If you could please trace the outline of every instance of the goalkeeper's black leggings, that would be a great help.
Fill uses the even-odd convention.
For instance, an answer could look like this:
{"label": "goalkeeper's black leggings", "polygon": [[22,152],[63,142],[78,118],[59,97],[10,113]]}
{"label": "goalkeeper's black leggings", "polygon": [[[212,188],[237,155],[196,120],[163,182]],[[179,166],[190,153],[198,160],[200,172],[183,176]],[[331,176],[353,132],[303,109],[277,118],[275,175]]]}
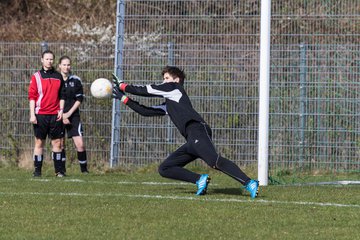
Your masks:
{"label": "goalkeeper's black leggings", "polygon": [[168,178],[194,183],[199,179],[201,175],[184,168],[184,166],[198,158],[202,159],[212,168],[219,170],[245,185],[250,179],[235,163],[223,157],[217,152],[212,140],[212,133],[210,128],[207,124],[198,122],[192,122],[186,127],[187,138],[187,142],[170,155],[159,167],[159,172],[161,176]]}

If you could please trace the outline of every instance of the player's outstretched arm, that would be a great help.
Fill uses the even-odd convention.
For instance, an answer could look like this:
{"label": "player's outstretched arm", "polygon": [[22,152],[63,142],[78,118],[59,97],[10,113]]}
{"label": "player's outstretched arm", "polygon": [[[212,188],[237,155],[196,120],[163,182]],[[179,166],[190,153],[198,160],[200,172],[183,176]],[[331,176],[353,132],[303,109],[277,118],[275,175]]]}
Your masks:
{"label": "player's outstretched arm", "polygon": [[133,94],[134,95],[148,97],[165,97],[173,93],[171,92],[175,89],[173,84],[161,84],[139,85],[134,85],[128,84],[121,80],[115,75],[113,73],[112,77],[113,75],[114,88],[117,88],[124,92]]}
{"label": "player's outstretched arm", "polygon": [[142,105],[126,96],[125,93],[118,88],[114,88],[112,97],[119,100],[129,107],[134,111],[143,116],[162,116],[167,114],[166,108],[165,105],[150,107],[149,107]]}

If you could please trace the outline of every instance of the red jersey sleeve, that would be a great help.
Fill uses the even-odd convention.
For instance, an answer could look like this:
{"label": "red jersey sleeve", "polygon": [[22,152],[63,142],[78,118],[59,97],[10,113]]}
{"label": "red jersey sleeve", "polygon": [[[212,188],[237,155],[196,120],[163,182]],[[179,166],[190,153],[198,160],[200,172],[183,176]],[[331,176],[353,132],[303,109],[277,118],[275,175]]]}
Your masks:
{"label": "red jersey sleeve", "polygon": [[33,76],[32,74],[31,78],[28,91],[28,99],[30,100],[34,100],[36,101],[39,95],[38,91],[37,82],[34,74]]}

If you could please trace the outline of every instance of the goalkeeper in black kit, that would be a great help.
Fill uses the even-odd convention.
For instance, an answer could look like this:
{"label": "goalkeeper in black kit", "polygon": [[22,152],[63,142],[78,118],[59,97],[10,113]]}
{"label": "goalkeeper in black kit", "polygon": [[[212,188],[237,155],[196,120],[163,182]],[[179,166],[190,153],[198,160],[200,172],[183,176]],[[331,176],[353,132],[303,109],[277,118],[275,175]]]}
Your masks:
{"label": "goalkeeper in black kit", "polygon": [[[169,155],[160,165],[158,170],[160,175],[167,178],[179,180],[196,184],[197,188],[196,195],[205,195],[210,182],[210,178],[208,174],[198,174],[183,167],[198,158],[203,159],[209,166],[222,172],[228,175],[241,183],[250,194],[251,198],[255,198],[258,194],[259,184],[257,180],[250,179],[236,164],[220,155],[217,151],[212,140],[212,130],[199,114],[193,107],[189,98],[183,87],[185,76],[184,72],[177,67],[171,66],[167,66],[162,70],[163,81],[161,84],[139,85],[131,85],[123,82],[114,75],[114,84],[113,97],[120,100],[134,111],[144,116],[161,116],[168,115],[177,128],[187,141],[174,152]],[[164,99],[164,103],[160,105],[150,107],[142,105],[126,96],[125,92],[135,95],[147,97],[159,97]]]}

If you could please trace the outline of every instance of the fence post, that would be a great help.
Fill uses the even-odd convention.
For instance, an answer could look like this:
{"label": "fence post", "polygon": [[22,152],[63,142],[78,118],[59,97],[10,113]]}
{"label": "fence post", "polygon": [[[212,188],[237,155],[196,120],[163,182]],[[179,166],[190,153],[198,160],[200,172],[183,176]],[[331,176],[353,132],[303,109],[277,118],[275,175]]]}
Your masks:
{"label": "fence post", "polygon": [[[174,49],[173,51],[174,46],[173,42],[169,42],[167,45],[168,47],[168,65],[170,66],[174,66],[175,63],[174,58]],[[167,136],[166,141],[170,143],[173,141],[173,134],[172,123],[170,119],[170,117],[168,117],[167,126]]]}
{"label": "fence post", "polygon": [[304,161],[305,149],[305,137],[306,117],[306,67],[307,63],[306,62],[306,47],[303,43],[300,46],[300,149],[300,165],[302,166]]}
{"label": "fence post", "polygon": [[[123,68],[122,70],[123,62],[124,34],[125,12],[125,0],[117,0],[116,28],[116,39],[115,54],[114,73],[120,78],[118,79],[123,79]],[[118,165],[120,148],[120,101],[115,99],[114,98],[112,108],[112,128],[110,158],[110,169]]]}

